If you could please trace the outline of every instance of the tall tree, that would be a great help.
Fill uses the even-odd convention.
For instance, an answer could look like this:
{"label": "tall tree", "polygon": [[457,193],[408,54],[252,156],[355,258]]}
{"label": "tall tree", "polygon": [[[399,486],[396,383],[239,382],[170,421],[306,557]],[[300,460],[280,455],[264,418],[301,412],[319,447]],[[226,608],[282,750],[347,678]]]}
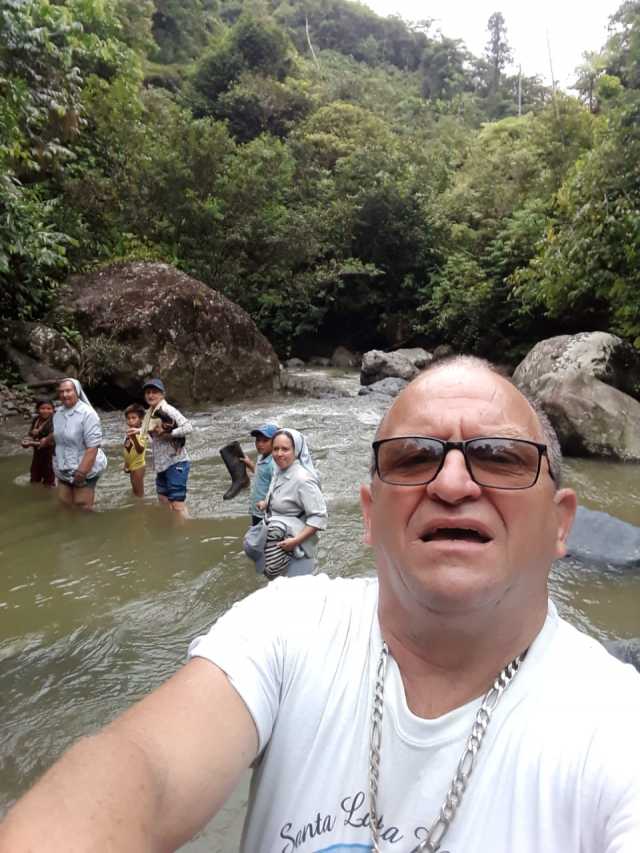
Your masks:
{"label": "tall tree", "polygon": [[627,0],[621,4],[618,10],[610,19],[610,29],[611,35],[607,43],[605,50],[607,74],[617,76],[626,87],[640,88],[640,2],[636,0]]}
{"label": "tall tree", "polygon": [[153,34],[157,47],[155,58],[161,63],[184,62],[197,57],[206,46],[216,27],[213,0],[154,0],[155,4],[152,27]]}
{"label": "tall tree", "polygon": [[605,61],[604,56],[600,53],[590,51],[586,51],[582,54],[583,62],[574,70],[577,76],[572,88],[578,92],[581,100],[585,103],[592,114],[598,112],[598,102],[596,96],[596,86],[598,79],[602,76],[605,66]]}
{"label": "tall tree", "polygon": [[471,75],[465,70],[469,55],[462,41],[458,39],[453,39],[440,35],[439,39],[430,41],[424,49],[421,63],[422,79],[422,94],[427,99],[450,99],[455,95],[471,87]]}
{"label": "tall tree", "polygon": [[30,318],[42,316],[68,263],[67,251],[73,241],[59,224],[67,212],[58,192],[61,184],[82,167],[80,141],[88,121],[83,98],[90,80],[106,90],[120,82],[122,73],[135,82],[138,66],[136,55],[121,39],[123,5],[119,2],[104,3],[100,0],[68,0],[63,4],[45,0],[13,0],[0,6],[0,315],[3,319]]}
{"label": "tall tree", "polygon": [[512,60],[512,52],[507,40],[507,31],[505,19],[501,12],[495,12],[490,16],[487,26],[489,34],[489,39],[485,48],[485,55],[488,61],[491,75],[490,84],[490,92],[495,97],[498,91],[502,72]]}

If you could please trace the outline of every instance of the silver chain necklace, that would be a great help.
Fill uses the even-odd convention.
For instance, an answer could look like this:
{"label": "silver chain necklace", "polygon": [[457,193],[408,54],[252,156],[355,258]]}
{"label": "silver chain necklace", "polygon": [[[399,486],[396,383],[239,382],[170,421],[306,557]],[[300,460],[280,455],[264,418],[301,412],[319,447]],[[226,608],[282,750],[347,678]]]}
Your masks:
{"label": "silver chain necklace", "polygon": [[[517,673],[527,653],[527,649],[503,668],[485,695],[475,717],[468,739],[438,816],[428,830],[425,839],[412,849],[410,853],[437,853],[460,805],[475,764],[477,754],[481,746],[493,713],[504,693]],[[371,717],[369,765],[369,791],[370,821],[373,853],[380,853],[379,843],[380,827],[377,804],[379,788],[379,777],[385,678],[389,652],[388,644],[383,643],[377,667],[375,689]]]}

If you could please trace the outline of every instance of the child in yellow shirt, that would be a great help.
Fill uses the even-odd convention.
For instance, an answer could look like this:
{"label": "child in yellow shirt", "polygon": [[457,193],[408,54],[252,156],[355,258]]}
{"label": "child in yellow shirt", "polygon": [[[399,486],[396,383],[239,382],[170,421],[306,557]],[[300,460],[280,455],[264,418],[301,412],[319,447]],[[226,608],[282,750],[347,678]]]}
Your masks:
{"label": "child in yellow shirt", "polygon": [[124,413],[128,428],[123,447],[124,459],[124,472],[129,473],[133,494],[137,497],[144,498],[144,486],[146,437],[139,435],[145,411],[140,404],[132,404],[126,408]]}

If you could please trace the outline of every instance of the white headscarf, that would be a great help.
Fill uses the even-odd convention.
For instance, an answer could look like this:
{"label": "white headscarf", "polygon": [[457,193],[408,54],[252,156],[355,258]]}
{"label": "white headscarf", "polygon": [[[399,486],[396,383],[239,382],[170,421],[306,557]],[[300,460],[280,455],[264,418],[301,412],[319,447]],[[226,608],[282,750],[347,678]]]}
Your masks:
{"label": "white headscarf", "polygon": [[295,458],[299,460],[303,467],[319,482],[319,475],[314,466],[313,460],[305,436],[295,429],[285,427],[280,429],[277,433],[283,433],[290,437],[293,444]]}
{"label": "white headscarf", "polygon": [[63,379],[58,383],[58,387],[65,382],[69,382],[73,384],[76,391],[77,396],[79,400],[86,404],[89,408],[95,411],[84,391],[80,382],[76,378],[68,377]]}

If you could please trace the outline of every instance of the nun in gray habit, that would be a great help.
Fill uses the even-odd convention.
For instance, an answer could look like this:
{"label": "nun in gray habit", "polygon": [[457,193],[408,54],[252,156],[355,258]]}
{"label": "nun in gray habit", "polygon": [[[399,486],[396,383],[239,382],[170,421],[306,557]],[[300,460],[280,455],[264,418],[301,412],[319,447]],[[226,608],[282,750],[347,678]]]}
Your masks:
{"label": "nun in gray habit", "polygon": [[264,554],[264,574],[270,579],[286,573],[289,577],[313,573],[316,568],[316,559],[318,543],[318,531],[326,529],[327,523],[327,508],[320,484],[305,437],[298,430],[283,428],[274,434],[272,446],[272,456],[276,467],[265,502],[265,514],[268,526],[267,537]]}

